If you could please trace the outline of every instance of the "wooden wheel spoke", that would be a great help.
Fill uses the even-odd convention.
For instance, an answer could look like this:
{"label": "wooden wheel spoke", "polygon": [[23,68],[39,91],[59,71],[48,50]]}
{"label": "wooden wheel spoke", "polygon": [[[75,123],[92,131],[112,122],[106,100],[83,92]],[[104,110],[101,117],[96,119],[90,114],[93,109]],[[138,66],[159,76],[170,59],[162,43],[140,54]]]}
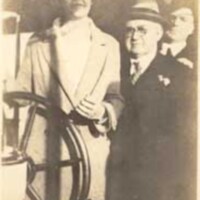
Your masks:
{"label": "wooden wheel spoke", "polygon": [[36,172],[40,171],[44,171],[48,169],[49,168],[55,168],[55,169],[64,167],[68,167],[76,165],[83,160],[80,158],[79,158],[75,160],[65,160],[61,161],[58,163],[46,163],[36,164],[34,165],[34,169]]}
{"label": "wooden wheel spoke", "polygon": [[21,142],[19,146],[19,150],[25,153],[27,148],[28,144],[32,129],[34,121],[35,118],[38,105],[36,102],[34,105],[30,107],[29,111],[29,115],[27,119],[23,135]]}
{"label": "wooden wheel spoke", "polygon": [[28,185],[27,190],[27,195],[29,196],[31,200],[42,200],[42,199],[38,194],[34,188],[30,185]]}
{"label": "wooden wheel spoke", "polygon": [[[66,193],[69,200],[82,199],[87,199],[90,185],[90,163],[87,148],[81,135],[78,128],[69,120],[69,116],[59,108],[43,97],[34,94],[23,92],[12,92],[4,94],[4,101],[9,104],[9,102],[16,102],[18,103],[14,104],[16,108],[15,114],[16,114],[14,118],[16,122],[13,127],[16,129],[15,134],[18,132],[19,118],[19,114],[18,109],[20,109],[20,105],[18,102],[25,101],[31,102],[25,122],[25,126],[20,143],[16,142],[16,146],[27,159],[28,164],[27,175],[27,188],[26,192],[30,200],[43,200],[47,199],[58,200],[62,199],[61,192],[66,186],[62,184],[63,177],[61,173],[65,173],[65,170],[61,171],[61,169],[69,168],[70,172],[71,186],[68,187],[72,190]],[[37,118],[38,117],[48,123],[49,134],[43,134],[40,130],[36,133],[32,130],[36,126]],[[43,161],[35,163],[37,159],[41,160],[39,150],[34,140],[38,135],[38,141],[41,133],[41,139],[45,139],[45,143],[41,149]],[[65,160],[61,160],[60,144],[60,139],[62,139],[67,149],[65,150],[68,155]],[[40,174],[44,179],[44,184],[40,186]],[[43,141],[39,141],[38,145],[43,145]],[[41,175],[40,172],[46,173]],[[53,119],[56,115],[56,120]]]}

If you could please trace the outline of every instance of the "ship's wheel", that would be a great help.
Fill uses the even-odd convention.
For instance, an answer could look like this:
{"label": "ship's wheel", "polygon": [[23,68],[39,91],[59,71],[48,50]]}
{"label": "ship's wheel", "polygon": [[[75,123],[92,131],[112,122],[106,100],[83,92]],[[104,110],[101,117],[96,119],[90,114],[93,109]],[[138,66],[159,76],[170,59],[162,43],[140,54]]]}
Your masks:
{"label": "ship's wheel", "polygon": [[[33,200],[86,200],[88,195],[90,184],[90,164],[87,149],[82,137],[78,129],[63,111],[59,108],[53,105],[46,99],[40,96],[34,94],[23,92],[13,92],[4,94],[4,102],[14,109],[13,119],[4,119],[5,130],[11,138],[17,137],[13,134],[17,134],[18,142],[15,142],[15,148],[22,152],[27,159],[28,165],[28,174],[26,199]],[[27,105],[26,109],[20,105]]]}

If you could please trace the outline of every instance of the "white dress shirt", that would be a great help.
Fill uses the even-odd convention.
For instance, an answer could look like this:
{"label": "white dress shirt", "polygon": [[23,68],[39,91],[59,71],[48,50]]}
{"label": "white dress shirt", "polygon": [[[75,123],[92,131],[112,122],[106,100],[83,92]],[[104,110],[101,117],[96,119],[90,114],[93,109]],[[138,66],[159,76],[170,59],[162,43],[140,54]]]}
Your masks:
{"label": "white dress shirt", "polygon": [[162,46],[160,53],[164,55],[166,55],[169,48],[171,51],[173,57],[174,55],[174,57],[179,53],[186,47],[187,44],[184,40],[183,42],[169,43],[163,43]]}
{"label": "white dress shirt", "polygon": [[[139,57],[138,59],[130,58],[131,67],[130,68],[130,74],[132,78],[132,82],[134,85],[139,78],[147,69],[148,68],[155,57],[157,52],[157,49],[154,50],[152,50],[149,54]],[[137,63],[138,66],[136,67],[135,63]],[[137,68],[139,69],[136,69]]]}
{"label": "white dress shirt", "polygon": [[70,21],[65,24],[61,29],[61,34],[59,50],[62,54],[62,58],[58,61],[63,63],[59,69],[59,75],[62,81],[63,85],[69,85],[71,91],[73,94],[76,90],[86,65],[90,49],[91,43],[91,32],[90,27],[91,19],[87,18],[84,18],[84,19],[76,21]]}

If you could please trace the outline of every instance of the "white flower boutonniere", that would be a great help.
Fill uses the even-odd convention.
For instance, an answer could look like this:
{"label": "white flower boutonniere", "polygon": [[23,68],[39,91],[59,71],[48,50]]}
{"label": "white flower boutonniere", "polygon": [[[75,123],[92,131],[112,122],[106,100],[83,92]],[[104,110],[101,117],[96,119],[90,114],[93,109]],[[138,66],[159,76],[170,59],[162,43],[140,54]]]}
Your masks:
{"label": "white flower boutonniere", "polygon": [[158,75],[158,79],[162,84],[163,82],[164,86],[168,86],[171,82],[171,80],[167,77],[162,76],[164,75]]}

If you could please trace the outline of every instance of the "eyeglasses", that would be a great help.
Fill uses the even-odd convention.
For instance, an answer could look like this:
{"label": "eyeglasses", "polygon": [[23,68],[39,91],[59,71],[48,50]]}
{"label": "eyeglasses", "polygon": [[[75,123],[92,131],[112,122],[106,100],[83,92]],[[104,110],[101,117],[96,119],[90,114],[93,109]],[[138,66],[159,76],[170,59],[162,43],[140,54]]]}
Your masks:
{"label": "eyeglasses", "polygon": [[138,26],[138,27],[133,28],[135,27],[127,27],[126,30],[126,36],[128,37],[133,36],[134,33],[135,35],[136,31],[138,35],[139,34],[141,36],[143,36],[147,34],[150,30],[146,27],[142,26]]}

